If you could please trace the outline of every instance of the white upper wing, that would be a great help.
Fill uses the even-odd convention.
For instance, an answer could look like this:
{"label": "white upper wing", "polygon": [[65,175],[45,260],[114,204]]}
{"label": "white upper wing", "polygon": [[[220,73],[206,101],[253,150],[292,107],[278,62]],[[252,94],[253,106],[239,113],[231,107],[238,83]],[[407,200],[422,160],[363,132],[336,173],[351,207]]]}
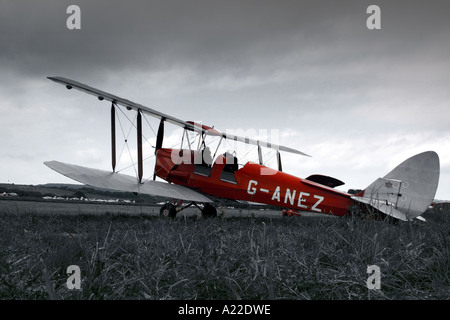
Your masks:
{"label": "white upper wing", "polygon": [[296,149],[295,149],[248,138],[219,132],[215,130],[206,130],[200,126],[197,126],[192,123],[187,122],[142,105],[103,91],[73,80],[61,77],[48,77],[48,79],[64,85],[69,89],[75,88],[76,89],[95,96],[102,100],[106,100],[124,107],[142,111],[142,112],[192,131],[202,132],[211,135],[220,135],[224,138],[248,144],[257,145],[264,147],[301,155],[310,156]]}

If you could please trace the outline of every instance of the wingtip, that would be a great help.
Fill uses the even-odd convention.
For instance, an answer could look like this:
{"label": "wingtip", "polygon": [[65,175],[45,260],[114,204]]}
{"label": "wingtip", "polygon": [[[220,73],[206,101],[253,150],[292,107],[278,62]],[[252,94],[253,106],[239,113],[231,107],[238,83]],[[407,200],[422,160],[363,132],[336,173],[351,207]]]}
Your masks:
{"label": "wingtip", "polygon": [[61,83],[63,82],[61,78],[62,77],[53,76],[49,76],[46,78],[52,81],[57,83]]}
{"label": "wingtip", "polygon": [[308,157],[312,157],[312,156],[303,152],[297,150],[296,154],[297,153],[300,154],[300,155]]}
{"label": "wingtip", "polygon": [[48,167],[51,167],[52,164],[56,162],[54,161],[45,161],[42,163]]}
{"label": "wingtip", "polygon": [[64,82],[70,80],[65,78],[64,77],[54,76],[53,76],[48,76],[47,79],[57,82]]}

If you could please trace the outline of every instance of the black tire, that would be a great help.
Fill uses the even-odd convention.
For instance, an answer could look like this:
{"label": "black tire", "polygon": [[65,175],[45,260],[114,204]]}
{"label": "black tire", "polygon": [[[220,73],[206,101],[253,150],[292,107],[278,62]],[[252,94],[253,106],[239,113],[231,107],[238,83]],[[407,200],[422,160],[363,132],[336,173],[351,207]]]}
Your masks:
{"label": "black tire", "polygon": [[175,205],[169,203],[165,203],[160,209],[160,217],[167,218],[175,218],[177,213]]}
{"label": "black tire", "polygon": [[217,217],[217,211],[215,207],[214,206],[207,203],[205,204],[204,205],[204,209],[203,207],[202,214],[203,218],[213,218]]}

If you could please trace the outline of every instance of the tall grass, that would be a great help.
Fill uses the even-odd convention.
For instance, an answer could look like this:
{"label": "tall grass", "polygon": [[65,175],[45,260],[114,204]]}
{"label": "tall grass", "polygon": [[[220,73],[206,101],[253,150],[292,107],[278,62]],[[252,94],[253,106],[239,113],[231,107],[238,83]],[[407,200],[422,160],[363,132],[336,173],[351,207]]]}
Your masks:
{"label": "tall grass", "polygon": [[[359,218],[243,218],[215,219],[208,220],[189,218],[166,220],[150,216],[131,217],[117,214],[67,216],[61,215],[21,215],[6,213],[0,214],[0,299],[446,299],[450,298],[449,247],[448,249],[450,212],[433,212],[426,223],[400,223],[396,225],[381,221],[372,221]],[[381,272],[381,290],[369,290],[366,286],[368,265],[379,265]],[[66,268],[71,265],[78,265],[81,270],[81,290],[68,290]]]}

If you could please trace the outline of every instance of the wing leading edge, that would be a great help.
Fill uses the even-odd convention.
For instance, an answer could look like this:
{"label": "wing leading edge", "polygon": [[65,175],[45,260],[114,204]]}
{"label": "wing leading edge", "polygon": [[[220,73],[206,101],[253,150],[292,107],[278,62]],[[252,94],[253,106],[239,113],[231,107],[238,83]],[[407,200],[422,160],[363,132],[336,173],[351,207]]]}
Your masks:
{"label": "wing leading edge", "polygon": [[74,180],[91,186],[115,190],[140,193],[197,202],[208,203],[213,201],[204,195],[193,190],[179,185],[150,180],[142,184],[138,183],[135,177],[117,173],[70,164],[54,161],[43,162],[50,168]]}

